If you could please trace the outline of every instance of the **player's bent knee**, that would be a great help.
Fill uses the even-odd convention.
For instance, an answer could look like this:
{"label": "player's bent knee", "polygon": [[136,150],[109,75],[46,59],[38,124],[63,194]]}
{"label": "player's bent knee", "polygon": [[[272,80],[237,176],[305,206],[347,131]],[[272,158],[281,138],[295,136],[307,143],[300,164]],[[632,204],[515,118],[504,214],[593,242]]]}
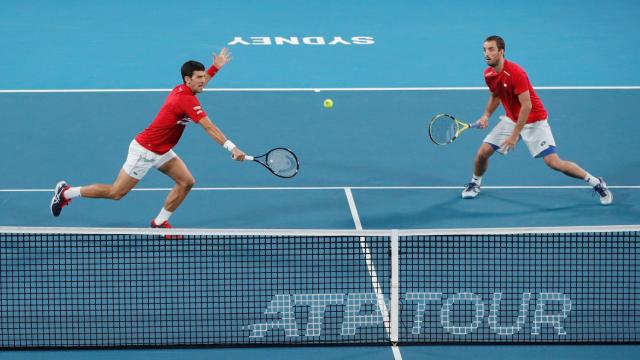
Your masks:
{"label": "player's bent knee", "polygon": [[178,185],[182,187],[187,191],[190,191],[193,187],[195,184],[195,179],[192,177],[185,180],[181,181]]}
{"label": "player's bent knee", "polygon": [[476,158],[480,160],[487,160],[493,153],[492,149],[488,149],[484,147],[481,147],[478,151],[476,155]]}
{"label": "player's bent knee", "polygon": [[128,193],[128,191],[120,190],[116,189],[112,189],[109,194],[109,198],[113,200],[119,200],[125,197]]}
{"label": "player's bent knee", "polygon": [[124,192],[112,192],[110,198],[113,200],[119,200],[123,198],[128,193]]}

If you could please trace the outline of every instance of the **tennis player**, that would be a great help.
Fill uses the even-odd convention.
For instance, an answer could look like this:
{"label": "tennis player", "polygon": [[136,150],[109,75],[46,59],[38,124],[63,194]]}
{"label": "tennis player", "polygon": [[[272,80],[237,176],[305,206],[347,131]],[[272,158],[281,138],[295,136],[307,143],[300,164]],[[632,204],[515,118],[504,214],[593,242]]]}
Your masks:
{"label": "tennis player", "polygon": [[462,192],[462,198],[467,199],[475,198],[479,194],[482,178],[488,167],[488,159],[497,151],[504,155],[514,149],[519,138],[525,143],[532,157],[542,158],[549,167],[575,178],[582,179],[591,185],[597,194],[602,205],[612,204],[613,196],[602,177],[595,177],[571,161],[563,160],[558,156],[555,142],[547,118],[547,112],[532,86],[525,71],[518,65],[505,59],[505,42],[501,37],[493,35],[485,39],[483,46],[484,56],[489,67],[484,71],[484,78],[491,93],[483,115],[478,120],[479,128],[486,128],[490,117],[501,102],[507,115],[499,116],[501,120],[485,138],[475,157],[473,177]]}
{"label": "tennis player", "polygon": [[53,216],[59,216],[63,207],[69,204],[75,197],[98,198],[119,200],[132,190],[151,168],[156,168],[170,177],[175,181],[175,185],[166,198],[163,206],[156,218],[151,221],[151,228],[170,228],[169,219],[185,198],[195,183],[194,178],[183,161],[172,149],[178,142],[186,126],[191,123],[199,124],[210,137],[232,153],[233,158],[240,161],[244,159],[245,153],[235,146],[210,119],[195,95],[201,92],[218,71],[233,58],[227,48],[223,48],[219,55],[213,54],[213,65],[206,70],[203,64],[195,61],[188,61],[182,65],[181,72],[183,84],[176,86],[170,93],[152,123],[131,141],[126,160],[113,184],[95,184],[79,187],[70,187],[65,181],[61,181],[56,185],[50,208]]}

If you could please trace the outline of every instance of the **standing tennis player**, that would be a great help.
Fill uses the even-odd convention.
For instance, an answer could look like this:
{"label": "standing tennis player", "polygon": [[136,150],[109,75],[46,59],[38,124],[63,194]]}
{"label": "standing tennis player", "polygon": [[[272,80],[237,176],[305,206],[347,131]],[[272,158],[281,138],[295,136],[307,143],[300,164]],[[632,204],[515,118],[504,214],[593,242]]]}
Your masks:
{"label": "standing tennis player", "polygon": [[186,126],[192,122],[200,125],[208,135],[230,152],[235,160],[244,160],[245,153],[238,149],[210,119],[202,108],[196,95],[200,93],[217,72],[233,58],[227,48],[223,48],[219,55],[213,54],[213,64],[206,72],[204,65],[195,61],[189,61],[183,64],[181,70],[183,84],[176,86],[168,96],[152,123],[135,137],[130,144],[126,160],[113,184],[95,184],[79,187],[71,187],[63,180],[56,185],[50,207],[53,216],[59,216],[63,207],[76,197],[99,198],[119,200],[132,190],[145,175],[152,166],[170,177],[175,181],[175,185],[168,195],[157,217],[151,221],[151,228],[170,228],[169,219],[185,198],[195,183],[194,178],[183,161],[172,149],[178,142]]}
{"label": "standing tennis player", "polygon": [[488,160],[496,151],[505,154],[514,149],[518,140],[522,139],[527,146],[532,158],[543,158],[544,162],[551,168],[572,177],[584,180],[592,186],[599,197],[601,204],[608,205],[612,203],[613,197],[603,178],[594,177],[572,161],[563,160],[558,156],[554,139],[547,118],[547,112],[532,86],[525,71],[518,65],[505,59],[505,42],[501,37],[493,35],[485,39],[483,46],[484,56],[489,67],[484,71],[484,78],[491,93],[483,115],[478,119],[479,128],[486,128],[490,117],[501,102],[505,110],[507,116],[499,116],[501,120],[485,138],[475,157],[473,177],[462,193],[462,198],[467,199],[475,198],[479,194],[482,178],[488,167]]}

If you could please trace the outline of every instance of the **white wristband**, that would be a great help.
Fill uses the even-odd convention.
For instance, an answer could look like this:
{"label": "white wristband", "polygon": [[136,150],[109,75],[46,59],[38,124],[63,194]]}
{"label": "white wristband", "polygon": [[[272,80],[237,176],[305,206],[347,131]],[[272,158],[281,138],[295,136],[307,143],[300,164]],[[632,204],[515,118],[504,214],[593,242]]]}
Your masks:
{"label": "white wristband", "polygon": [[236,146],[234,143],[227,139],[223,145],[224,148],[231,152]]}

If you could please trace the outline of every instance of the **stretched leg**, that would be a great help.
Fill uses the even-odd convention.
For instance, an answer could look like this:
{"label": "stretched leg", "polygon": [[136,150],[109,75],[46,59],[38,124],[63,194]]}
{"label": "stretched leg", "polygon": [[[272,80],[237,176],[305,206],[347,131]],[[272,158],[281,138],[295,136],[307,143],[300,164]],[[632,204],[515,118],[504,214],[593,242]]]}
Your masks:
{"label": "stretched leg", "polygon": [[80,187],[80,196],[90,198],[102,198],[115,200],[119,200],[131,191],[137,184],[140,181],[128,175],[122,168],[118,176],[112,185],[104,184],[96,184]]}
{"label": "stretched leg", "polygon": [[563,173],[568,176],[579,179],[583,179],[587,176],[587,172],[575,163],[567,160],[562,160],[555,152],[544,157],[544,162],[552,169]]}
{"label": "stretched leg", "polygon": [[112,185],[102,184],[95,184],[82,187],[71,187],[64,181],[60,181],[56,186],[51,202],[50,207],[52,215],[59,216],[63,207],[69,204],[73,198],[80,196],[94,198],[104,198],[118,200],[125,196],[129,191],[135,187],[139,180],[131,177],[122,169],[115,181]]}
{"label": "stretched leg", "polygon": [[608,188],[606,183],[603,178],[597,178],[590,174],[573,162],[561,159],[555,152],[544,157],[544,162],[551,168],[573,178],[582,179],[589,183],[597,194],[602,205],[608,205],[612,203],[613,199],[613,195]]}

